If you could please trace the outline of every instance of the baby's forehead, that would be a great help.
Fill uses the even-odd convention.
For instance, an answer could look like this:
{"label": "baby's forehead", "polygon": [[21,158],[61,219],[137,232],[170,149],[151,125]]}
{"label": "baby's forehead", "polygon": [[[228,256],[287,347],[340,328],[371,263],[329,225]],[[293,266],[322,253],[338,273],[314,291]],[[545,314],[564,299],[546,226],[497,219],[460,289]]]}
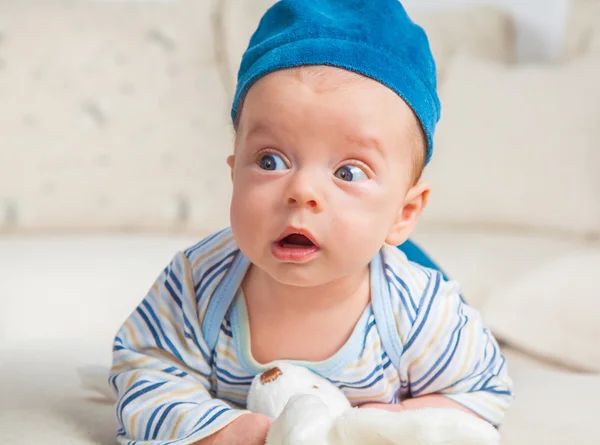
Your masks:
{"label": "baby's forehead", "polygon": [[[242,100],[240,110],[244,110],[249,97],[252,96],[254,102],[260,103],[257,110],[252,110],[259,114],[264,105],[264,101],[267,96],[269,104],[276,103],[278,107],[283,103],[287,103],[291,100],[295,102],[299,94],[304,95],[307,90],[318,96],[326,96],[326,102],[348,102],[348,98],[352,97],[354,101],[352,108],[365,108],[376,103],[375,109],[380,110],[390,107],[396,110],[401,109],[403,117],[408,119],[398,119],[400,127],[402,123],[413,122],[414,113],[411,108],[402,97],[385,85],[378,81],[356,72],[341,68],[323,65],[310,65],[283,69],[271,72],[252,85]],[[348,109],[348,114],[353,110]],[[298,85],[302,86],[298,91]],[[283,101],[284,96],[287,101]]]}
{"label": "baby's forehead", "polygon": [[[265,110],[264,97],[269,97],[268,104],[275,104],[279,110],[282,103],[289,103],[284,99],[290,99],[290,91],[297,91],[290,87],[301,84],[318,96],[325,95],[327,102],[347,102],[346,98],[350,96],[358,99],[359,104],[354,101],[353,106],[341,110],[342,115],[356,115],[356,108],[368,109],[377,114],[382,112],[387,116],[394,116],[394,125],[387,127],[404,133],[408,131],[415,134],[420,132],[420,124],[417,117],[412,109],[403,98],[389,88],[378,81],[350,70],[326,65],[311,65],[289,68],[275,71],[267,75],[258,81],[250,89],[247,97],[252,95],[259,102],[253,107],[245,107],[245,99],[242,103],[240,114],[246,114],[246,120],[255,121],[260,118]],[[268,121],[278,117],[268,113]],[[292,95],[291,99],[295,101],[297,96]]]}

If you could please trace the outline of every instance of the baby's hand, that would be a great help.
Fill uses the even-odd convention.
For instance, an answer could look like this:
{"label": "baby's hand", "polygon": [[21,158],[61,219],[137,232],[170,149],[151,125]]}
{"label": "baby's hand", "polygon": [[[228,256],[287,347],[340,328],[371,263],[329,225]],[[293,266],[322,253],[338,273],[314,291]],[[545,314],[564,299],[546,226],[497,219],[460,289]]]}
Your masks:
{"label": "baby's hand", "polygon": [[236,420],[215,434],[196,443],[193,445],[264,445],[266,440],[267,434],[274,419],[268,417],[260,414],[249,413],[241,416]]}
{"label": "baby's hand", "polygon": [[401,404],[368,403],[360,406],[360,408],[369,408],[382,409],[387,411],[396,412],[409,411],[430,408],[450,408],[457,409],[472,415],[479,417],[475,413],[461,405],[441,395],[432,394],[424,396],[405,400]]}

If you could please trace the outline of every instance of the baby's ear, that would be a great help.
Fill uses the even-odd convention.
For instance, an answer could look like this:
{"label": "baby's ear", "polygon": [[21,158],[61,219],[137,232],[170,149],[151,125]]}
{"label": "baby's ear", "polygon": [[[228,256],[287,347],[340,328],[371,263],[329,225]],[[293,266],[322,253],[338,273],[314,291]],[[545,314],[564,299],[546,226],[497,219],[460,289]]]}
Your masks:
{"label": "baby's ear", "polygon": [[406,195],[404,202],[397,215],[396,220],[389,233],[386,239],[386,243],[394,246],[398,246],[406,241],[415,228],[418,221],[427,203],[430,191],[430,187],[427,183],[420,182],[410,188]]}
{"label": "baby's ear", "polygon": [[232,181],[233,179],[234,173],[235,155],[229,155],[227,159],[227,164],[228,164],[230,168],[230,173]]}

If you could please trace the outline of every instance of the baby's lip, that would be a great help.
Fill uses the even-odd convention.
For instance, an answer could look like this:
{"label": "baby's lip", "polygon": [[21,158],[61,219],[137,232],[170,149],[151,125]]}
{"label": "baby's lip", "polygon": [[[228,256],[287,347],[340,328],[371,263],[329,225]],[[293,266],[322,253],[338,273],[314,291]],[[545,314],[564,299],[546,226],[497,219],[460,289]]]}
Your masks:
{"label": "baby's lip", "polygon": [[291,227],[286,228],[279,237],[276,242],[280,243],[286,238],[292,235],[299,235],[303,236],[311,242],[315,247],[320,248],[315,238],[308,230],[300,228],[293,227],[289,226]]}

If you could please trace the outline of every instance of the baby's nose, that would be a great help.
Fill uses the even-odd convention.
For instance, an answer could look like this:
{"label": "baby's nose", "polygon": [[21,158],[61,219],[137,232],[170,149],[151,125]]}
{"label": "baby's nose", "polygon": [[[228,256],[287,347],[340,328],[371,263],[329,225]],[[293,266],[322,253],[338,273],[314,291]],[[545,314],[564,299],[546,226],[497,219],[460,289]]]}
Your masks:
{"label": "baby's nose", "polygon": [[295,177],[292,179],[287,192],[286,200],[287,205],[294,206],[305,207],[317,211],[321,210],[323,200],[317,186],[319,179],[307,173],[296,173]]}
{"label": "baby's nose", "polygon": [[[312,199],[305,201],[306,206],[310,208],[317,208],[318,204],[316,200]],[[288,198],[288,204],[290,205],[294,205],[298,204],[302,205],[302,200],[298,201],[297,199],[293,198]]]}

